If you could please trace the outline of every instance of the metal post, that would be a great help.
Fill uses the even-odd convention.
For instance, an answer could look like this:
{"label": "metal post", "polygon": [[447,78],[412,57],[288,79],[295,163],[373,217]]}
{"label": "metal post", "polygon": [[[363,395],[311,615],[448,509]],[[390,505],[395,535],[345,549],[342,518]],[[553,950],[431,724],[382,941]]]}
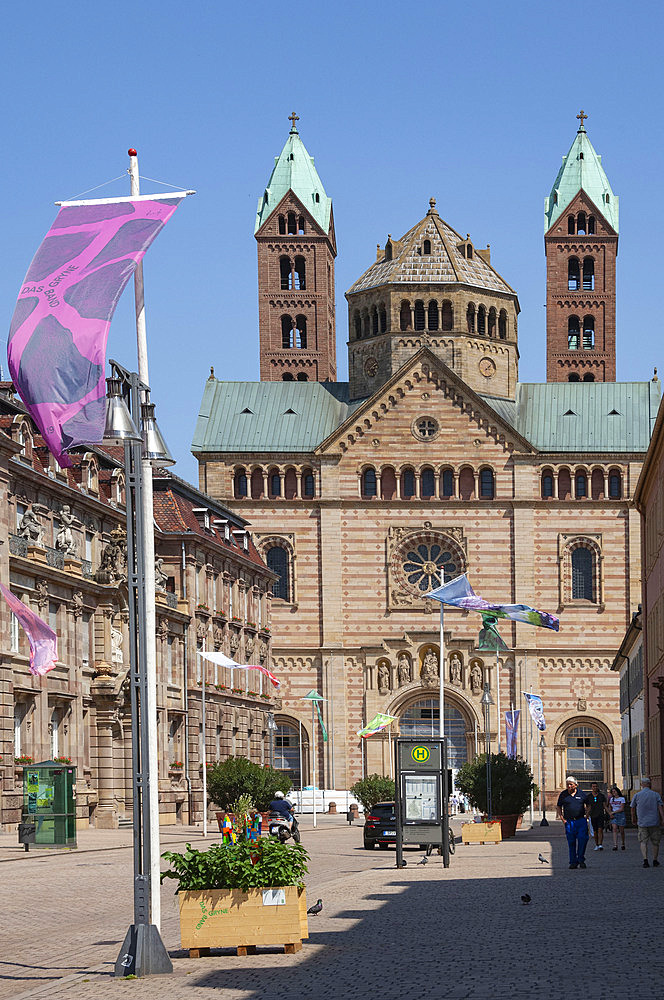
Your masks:
{"label": "metal post", "polygon": [[313,827],[315,828],[317,824],[316,813],[316,747],[315,724],[315,704],[312,699],[312,783],[313,805]]}
{"label": "metal post", "polygon": [[[441,740],[444,736],[444,687],[445,669],[444,664],[445,660],[444,639],[444,605],[441,601],[440,608],[440,646],[439,669],[439,733]],[[444,571],[441,566],[441,587],[444,583]]]}
{"label": "metal post", "polygon": [[501,700],[500,675],[499,652],[497,647],[496,652],[496,672],[497,694],[497,717],[498,721],[497,728],[497,738],[498,742],[497,747],[499,754],[501,751],[501,724],[502,720],[501,715]]}
{"label": "metal post", "polygon": [[[207,661],[202,657],[202,759],[202,792],[203,800],[202,804],[203,808],[203,837],[207,839],[208,829],[207,804],[207,759],[206,736],[206,685]],[[205,651],[205,642],[203,642],[203,651]]]}
{"label": "metal post", "polygon": [[[532,716],[530,712],[530,704],[528,713],[530,738],[529,741],[530,745],[529,756],[530,767],[532,772],[533,764],[533,723]],[[534,795],[531,787],[530,800],[530,817],[531,829],[534,825]],[[530,688],[530,693],[532,693],[532,684]]]}
{"label": "metal post", "polygon": [[541,827],[546,827],[550,825],[546,817],[546,800],[545,785],[546,781],[545,772],[545,760],[544,751],[546,746],[543,734],[540,740],[541,770],[541,783],[540,792],[542,807],[542,816],[540,824]]}
{"label": "metal post", "polygon": [[447,740],[441,737],[441,796],[442,828],[442,855],[444,868],[449,868],[450,864],[450,853],[449,846],[450,838],[449,815],[448,774],[448,751]]}
{"label": "metal post", "polygon": [[491,787],[490,757],[491,759],[490,742],[490,704],[485,705],[485,740],[486,772],[487,802],[487,819],[490,821],[492,817]]}
{"label": "metal post", "polygon": [[399,763],[399,754],[400,746],[398,738],[394,743],[394,762],[395,784],[395,808],[396,830],[396,867],[401,868],[405,867],[403,852],[402,808],[401,795],[401,781]]}
{"label": "metal post", "polygon": [[299,760],[300,782],[300,798],[298,806],[300,813],[302,812],[303,792],[303,764],[302,741],[302,724],[301,720],[298,720],[299,728]]}

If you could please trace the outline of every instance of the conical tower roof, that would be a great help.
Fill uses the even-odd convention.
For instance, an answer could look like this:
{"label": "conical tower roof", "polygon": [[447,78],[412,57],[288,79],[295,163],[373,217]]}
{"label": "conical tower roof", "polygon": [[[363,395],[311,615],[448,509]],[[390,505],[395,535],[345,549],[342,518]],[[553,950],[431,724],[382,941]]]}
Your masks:
{"label": "conical tower roof", "polygon": [[275,157],[275,164],[264,193],[259,200],[254,232],[256,233],[278,205],[290,189],[325,233],[329,231],[332,201],[327,195],[314,165],[314,158],[309,154],[300,137],[295,124],[297,118],[293,113],[291,117],[292,126],[286,142],[279,156]]}
{"label": "conical tower roof", "polygon": [[568,153],[563,157],[563,161],[549,196],[545,200],[545,232],[547,232],[581,190],[591,199],[614,230],[618,233],[618,197],[614,195],[601,162],[601,156],[597,154],[588,137],[583,121],[585,117],[583,110],[580,115],[581,123],[574,141]]}

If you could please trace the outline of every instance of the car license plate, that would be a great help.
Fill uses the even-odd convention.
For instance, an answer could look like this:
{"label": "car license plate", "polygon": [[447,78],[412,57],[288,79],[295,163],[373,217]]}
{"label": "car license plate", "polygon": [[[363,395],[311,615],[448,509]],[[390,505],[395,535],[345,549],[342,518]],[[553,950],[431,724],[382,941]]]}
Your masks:
{"label": "car license plate", "polygon": [[396,831],[391,831],[387,830],[389,831],[383,831],[383,836],[390,837],[396,837]]}

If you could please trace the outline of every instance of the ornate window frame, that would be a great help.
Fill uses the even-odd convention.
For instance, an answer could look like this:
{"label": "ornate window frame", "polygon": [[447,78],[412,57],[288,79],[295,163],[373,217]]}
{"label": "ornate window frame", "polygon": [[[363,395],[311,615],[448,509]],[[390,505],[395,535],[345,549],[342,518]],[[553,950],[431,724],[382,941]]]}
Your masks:
{"label": "ornate window frame", "polygon": [[[559,587],[559,610],[569,607],[595,607],[599,612],[605,611],[602,537],[602,533],[581,533],[577,534],[558,534]],[[593,556],[593,600],[572,597],[572,552],[576,549],[581,547],[589,549]]]}
{"label": "ornate window frame", "polygon": [[435,602],[428,600],[407,583],[402,567],[402,557],[406,548],[422,543],[429,544],[435,543],[444,545],[456,558],[460,572],[465,572],[468,564],[467,543],[463,528],[454,526],[438,526],[429,521],[412,527],[400,526],[389,526],[387,538],[387,606],[390,611],[408,611],[415,608],[433,613],[436,609]]}
{"label": "ornate window frame", "polygon": [[[279,606],[298,608],[296,558],[295,536],[292,532],[278,535],[257,533],[253,536],[256,547],[263,560],[267,563],[267,551],[276,546],[286,551],[288,560],[288,576],[290,599],[286,601],[280,598],[272,597],[272,601],[277,601]],[[271,584],[269,590],[271,591]]]}

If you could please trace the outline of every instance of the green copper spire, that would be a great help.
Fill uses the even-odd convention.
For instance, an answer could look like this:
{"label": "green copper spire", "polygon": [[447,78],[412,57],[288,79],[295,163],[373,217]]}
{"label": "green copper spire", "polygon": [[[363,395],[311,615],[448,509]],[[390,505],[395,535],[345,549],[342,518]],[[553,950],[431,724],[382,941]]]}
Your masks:
{"label": "green copper spire", "polygon": [[331,212],[331,199],[327,197],[321,181],[314,165],[314,158],[310,156],[301,140],[295,123],[298,119],[294,112],[289,117],[292,124],[286,143],[280,155],[275,158],[275,165],[263,195],[259,200],[254,233],[260,228],[290,189],[327,235],[329,229]]}
{"label": "green copper spire", "polygon": [[587,115],[582,111],[577,116],[581,123],[574,141],[567,155],[563,157],[563,162],[552,188],[550,195],[545,199],[545,232],[549,230],[578,193],[581,188],[593,202],[613,229],[618,233],[618,198],[613,193],[599,156],[594,149],[588,137],[584,124]]}

